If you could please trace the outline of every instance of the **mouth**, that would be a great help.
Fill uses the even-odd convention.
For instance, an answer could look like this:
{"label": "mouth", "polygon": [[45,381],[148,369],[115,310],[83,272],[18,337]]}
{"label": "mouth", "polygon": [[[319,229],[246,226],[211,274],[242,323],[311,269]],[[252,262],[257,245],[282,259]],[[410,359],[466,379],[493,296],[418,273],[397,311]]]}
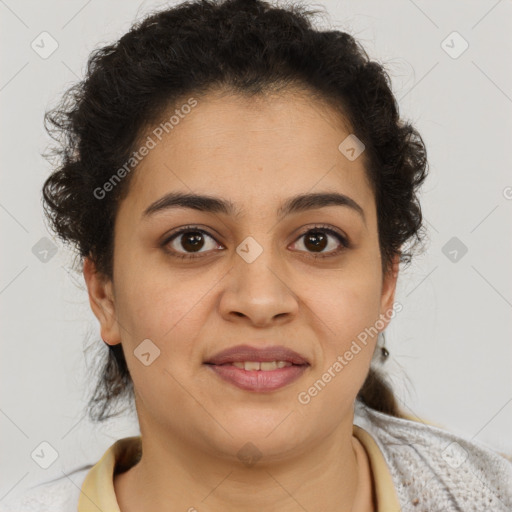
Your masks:
{"label": "mouth", "polygon": [[310,364],[304,357],[292,350],[282,346],[276,346],[264,348],[256,348],[245,345],[240,345],[220,352],[203,363],[212,370],[222,380],[242,389],[257,392],[267,392],[279,389],[295,381],[306,371]]}

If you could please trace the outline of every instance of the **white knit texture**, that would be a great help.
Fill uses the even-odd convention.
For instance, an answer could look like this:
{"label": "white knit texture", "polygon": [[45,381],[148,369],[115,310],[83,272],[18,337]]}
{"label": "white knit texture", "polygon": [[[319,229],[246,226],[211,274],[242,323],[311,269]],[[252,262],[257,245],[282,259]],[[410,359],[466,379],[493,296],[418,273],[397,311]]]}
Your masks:
{"label": "white knit texture", "polygon": [[414,421],[396,418],[380,413],[357,403],[354,422],[369,432],[380,447],[391,473],[403,512],[512,512],[512,462],[479,443],[465,439],[440,428]]}

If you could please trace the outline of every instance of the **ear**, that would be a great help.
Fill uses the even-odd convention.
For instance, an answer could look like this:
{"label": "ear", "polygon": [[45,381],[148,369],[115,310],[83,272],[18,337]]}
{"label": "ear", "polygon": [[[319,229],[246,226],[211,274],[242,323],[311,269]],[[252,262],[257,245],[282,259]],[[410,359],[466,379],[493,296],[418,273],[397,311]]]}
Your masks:
{"label": "ear", "polygon": [[385,324],[385,326],[382,330],[386,328],[393,316],[389,316],[394,310],[393,306],[399,270],[400,254],[396,254],[393,259],[390,269],[383,277],[381,296],[381,300],[380,317]]}
{"label": "ear", "polygon": [[87,285],[90,305],[93,312],[100,323],[102,339],[110,345],[115,345],[121,342],[118,322],[116,318],[114,297],[113,294],[112,281],[97,271],[94,262],[88,257],[84,257],[83,272],[85,281]]}

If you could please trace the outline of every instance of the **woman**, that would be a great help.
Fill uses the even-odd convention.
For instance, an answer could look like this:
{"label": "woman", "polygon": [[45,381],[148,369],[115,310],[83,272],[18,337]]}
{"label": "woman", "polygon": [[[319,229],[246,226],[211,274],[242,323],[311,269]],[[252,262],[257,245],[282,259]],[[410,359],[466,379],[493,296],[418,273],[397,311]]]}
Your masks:
{"label": "woman", "polygon": [[12,510],[193,511],[385,511],[510,510],[512,506],[512,468],[508,460],[482,446],[402,415],[376,363],[388,353],[377,341],[401,306],[394,297],[400,263],[408,263],[424,227],[416,193],[427,173],[426,149],[418,132],[400,118],[387,73],[345,32],[315,30],[310,19],[315,12],[299,7],[274,7],[260,0],[196,0],[156,13],[138,24],[114,44],[93,53],[86,76],[48,117],[57,138],[63,134],[62,163],[44,184],[45,209],[57,235],[78,248],[92,308],[109,354],[90,407],[91,417],[100,421],[112,415],[116,401],[133,398],[142,435],[117,440],[97,463],[36,488],[12,506]]}

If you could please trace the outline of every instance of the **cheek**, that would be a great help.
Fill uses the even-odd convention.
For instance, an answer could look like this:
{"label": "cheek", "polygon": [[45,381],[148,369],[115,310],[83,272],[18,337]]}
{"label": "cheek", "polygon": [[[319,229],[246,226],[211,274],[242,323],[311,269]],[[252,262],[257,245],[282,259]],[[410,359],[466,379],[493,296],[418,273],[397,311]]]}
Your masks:
{"label": "cheek", "polygon": [[[201,330],[205,324],[204,319],[206,302],[204,297],[211,285],[203,281],[201,288],[182,279],[165,277],[161,272],[143,271],[124,281],[117,300],[119,320],[122,325],[122,342],[128,368],[133,381],[136,393],[142,399],[146,409],[158,411],[161,398],[164,411],[169,403],[183,402],[185,397],[181,383],[190,383],[195,369],[195,363],[199,364],[196,339],[202,338]],[[156,403],[154,397],[160,397]]]}
{"label": "cheek", "polygon": [[377,340],[377,332],[374,327],[378,316],[379,301],[372,293],[350,292],[339,293],[338,300],[324,306],[329,309],[328,319],[329,329],[324,329],[323,337],[319,337],[321,348],[317,367],[313,368],[310,376],[298,392],[296,398],[297,405],[304,415],[312,419],[322,417],[326,423],[334,425],[343,418],[349,406],[353,403],[367,375]]}
{"label": "cheek", "polygon": [[309,289],[306,295],[308,303],[323,322],[327,336],[333,344],[341,348],[346,341],[374,323],[378,319],[380,307],[381,295],[380,275],[374,269],[357,267],[328,277],[322,281],[324,285]]}
{"label": "cheek", "polygon": [[[197,341],[212,336],[203,330],[208,328],[206,319],[212,306],[211,299],[212,288],[219,278],[215,276],[201,276],[194,279],[186,278],[176,273],[166,273],[154,267],[131,275],[122,282],[116,300],[119,320],[122,327],[122,341],[129,370],[136,387],[140,395],[159,396],[163,393],[183,399],[182,391],[176,382],[189,382],[194,376],[201,362]],[[146,361],[138,356],[147,352]],[[152,362],[146,366],[148,359]]]}
{"label": "cheek", "polygon": [[[210,279],[200,277],[192,281],[175,272],[166,272],[154,266],[129,274],[121,283],[119,295],[116,299],[117,309],[120,320],[125,322],[129,328],[128,338],[138,338],[142,337],[154,338],[155,342],[165,344],[175,331],[190,323],[189,319],[211,286]],[[132,339],[127,341],[132,342],[137,340]]]}
{"label": "cheek", "polygon": [[312,385],[320,380],[317,387],[311,390],[310,398],[318,394],[324,397],[317,400],[317,407],[322,403],[327,405],[329,401],[346,403],[347,399],[355,397],[366,376],[376,343],[378,333],[376,326],[380,311],[380,275],[370,268],[363,271],[341,273],[329,280],[325,281],[323,289],[318,287],[308,293],[308,305],[320,321],[315,322],[316,336],[320,343],[319,363],[310,380]]}

